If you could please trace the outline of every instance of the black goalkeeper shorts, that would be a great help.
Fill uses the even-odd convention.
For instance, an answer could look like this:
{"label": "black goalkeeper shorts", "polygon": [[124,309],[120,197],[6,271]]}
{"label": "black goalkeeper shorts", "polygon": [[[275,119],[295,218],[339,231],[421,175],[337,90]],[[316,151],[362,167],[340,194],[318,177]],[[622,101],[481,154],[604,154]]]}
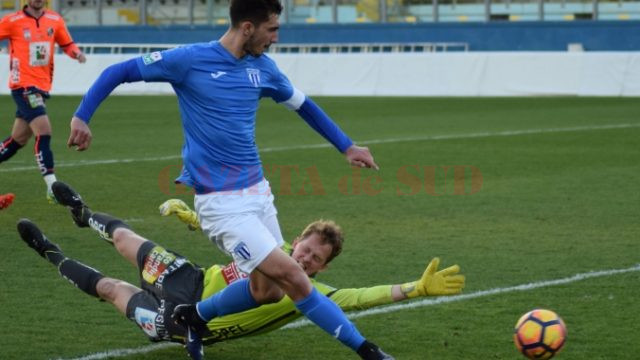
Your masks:
{"label": "black goalkeeper shorts", "polygon": [[200,300],[203,289],[204,270],[193,264],[183,257],[167,250],[148,240],[140,248],[137,255],[137,261],[140,272],[141,286],[143,291],[134,295],[127,304],[126,316],[137,324],[152,341],[170,340],[180,342],[186,334],[185,328],[174,323],[170,318],[175,305],[188,303],[193,304]]}

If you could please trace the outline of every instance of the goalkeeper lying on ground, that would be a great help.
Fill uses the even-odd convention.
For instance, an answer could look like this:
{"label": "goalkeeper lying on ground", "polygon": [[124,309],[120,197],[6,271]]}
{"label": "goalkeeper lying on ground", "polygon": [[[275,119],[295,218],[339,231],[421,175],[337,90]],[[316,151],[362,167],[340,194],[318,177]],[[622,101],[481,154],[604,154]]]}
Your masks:
{"label": "goalkeeper lying on ground", "polygon": [[[133,232],[123,221],[103,213],[92,212],[83,202],[78,194],[65,184],[57,181],[52,188],[57,201],[70,208],[73,220],[80,227],[92,227],[125,258],[139,269],[141,278],[141,288],[117,279],[106,277],[94,269],[66,256],[57,245],[49,241],[31,221],[24,219],[18,223],[18,230],[22,239],[39,254],[57,267],[61,275],[87,294],[107,300],[141,328],[152,341],[170,341],[184,343],[187,330],[170,319],[174,305],[185,303],[193,303],[210,296],[244,275],[239,273],[233,262],[227,265],[213,265],[207,269],[199,267],[180,255],[170,252]],[[403,284],[351,289],[337,289],[314,280],[313,284],[321,293],[326,294],[344,310],[363,309],[416,297],[459,294],[464,286],[464,276],[458,274],[460,268],[456,265],[437,271],[439,259],[434,257],[419,280]],[[215,318],[207,324],[203,340],[205,344],[272,331],[301,316],[290,299],[286,296],[280,302],[263,306],[244,312]],[[330,261],[341,252],[342,244],[342,232],[334,222],[321,220],[312,223],[287,247],[292,256],[310,277],[325,269]],[[170,200],[161,206],[162,215],[175,214],[193,229],[198,228],[196,215],[181,200]]]}

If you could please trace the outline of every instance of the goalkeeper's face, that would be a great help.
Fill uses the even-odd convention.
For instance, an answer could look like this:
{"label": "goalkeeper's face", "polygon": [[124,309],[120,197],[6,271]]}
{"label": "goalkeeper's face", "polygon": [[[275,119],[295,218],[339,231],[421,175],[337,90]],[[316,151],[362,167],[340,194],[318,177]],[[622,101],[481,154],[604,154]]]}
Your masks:
{"label": "goalkeeper's face", "polygon": [[321,236],[317,233],[313,233],[308,236],[293,243],[293,251],[291,255],[296,262],[301,266],[307,275],[312,276],[318,272],[326,269],[328,265],[327,262],[332,252],[332,247],[329,243],[324,243]]}

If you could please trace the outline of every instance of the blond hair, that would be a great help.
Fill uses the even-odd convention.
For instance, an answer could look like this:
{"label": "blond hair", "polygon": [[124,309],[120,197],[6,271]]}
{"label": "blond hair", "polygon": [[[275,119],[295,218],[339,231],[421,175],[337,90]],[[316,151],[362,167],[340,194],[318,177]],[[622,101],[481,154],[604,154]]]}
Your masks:
{"label": "blond hair", "polygon": [[328,244],[333,248],[325,263],[327,264],[341,253],[344,239],[341,227],[333,221],[320,219],[310,223],[294,241],[299,242],[303,241],[314,233],[319,235],[323,244]]}

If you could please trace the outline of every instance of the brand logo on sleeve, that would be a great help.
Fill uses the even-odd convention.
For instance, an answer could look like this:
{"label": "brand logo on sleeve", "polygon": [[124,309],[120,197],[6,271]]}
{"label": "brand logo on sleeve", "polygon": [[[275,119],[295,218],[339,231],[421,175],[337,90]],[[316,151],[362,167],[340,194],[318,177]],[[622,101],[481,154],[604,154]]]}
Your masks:
{"label": "brand logo on sleeve", "polygon": [[143,63],[146,65],[149,65],[158,61],[162,60],[162,56],[160,52],[156,51],[142,56]]}

